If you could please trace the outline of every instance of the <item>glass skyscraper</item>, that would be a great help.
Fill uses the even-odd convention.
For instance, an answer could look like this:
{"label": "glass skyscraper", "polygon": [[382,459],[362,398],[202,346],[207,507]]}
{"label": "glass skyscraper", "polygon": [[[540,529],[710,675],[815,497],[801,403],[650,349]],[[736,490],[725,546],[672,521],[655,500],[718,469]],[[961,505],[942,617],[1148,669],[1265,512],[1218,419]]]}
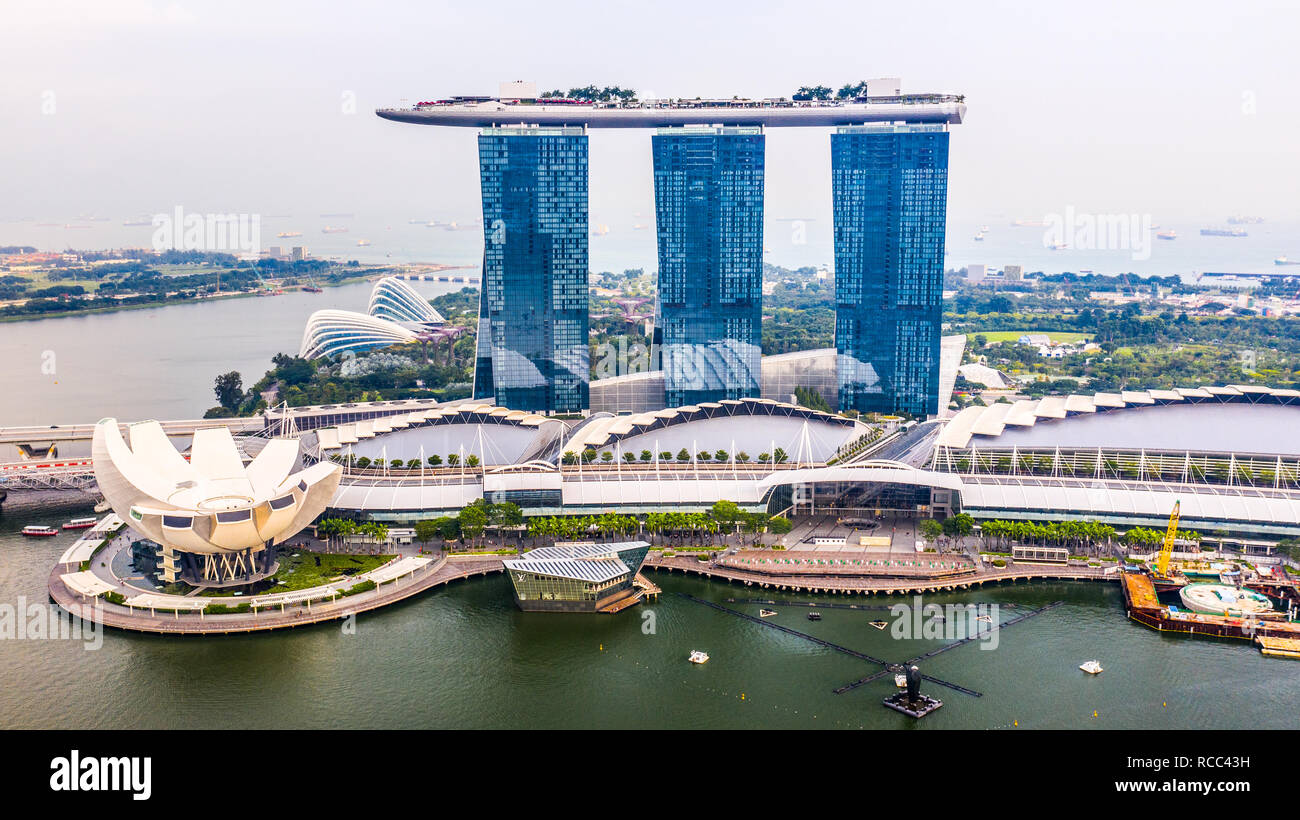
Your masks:
{"label": "glass skyscraper", "polygon": [[888,413],[905,412],[918,417],[937,414],[949,133],[945,125],[865,125],[839,127],[831,139],[836,298],[836,343],[840,410]]}
{"label": "glass skyscraper", "polygon": [[501,406],[533,412],[577,413],[587,407],[589,375],[588,320],[588,144],[585,129],[578,127],[483,128],[479,136],[483,223],[485,239],[474,398],[493,398]]}
{"label": "glass skyscraper", "polygon": [[655,334],[665,375],[665,394],[668,407],[720,400],[759,396],[763,246],[764,136],[760,127],[676,127],[657,130],[652,142],[659,268]]}

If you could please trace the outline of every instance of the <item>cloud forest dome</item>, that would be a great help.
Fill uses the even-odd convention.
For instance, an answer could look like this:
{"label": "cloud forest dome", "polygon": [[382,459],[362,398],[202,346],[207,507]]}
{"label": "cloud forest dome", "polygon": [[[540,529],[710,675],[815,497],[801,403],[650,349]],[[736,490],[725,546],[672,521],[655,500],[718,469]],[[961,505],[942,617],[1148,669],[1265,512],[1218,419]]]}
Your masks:
{"label": "cloud forest dome", "polygon": [[445,324],[445,319],[417,292],[405,281],[390,276],[379,280],[372,289],[367,313],[334,309],[316,310],[308,319],[300,345],[299,355],[305,358],[315,358],[384,347],[415,341],[420,332]]}

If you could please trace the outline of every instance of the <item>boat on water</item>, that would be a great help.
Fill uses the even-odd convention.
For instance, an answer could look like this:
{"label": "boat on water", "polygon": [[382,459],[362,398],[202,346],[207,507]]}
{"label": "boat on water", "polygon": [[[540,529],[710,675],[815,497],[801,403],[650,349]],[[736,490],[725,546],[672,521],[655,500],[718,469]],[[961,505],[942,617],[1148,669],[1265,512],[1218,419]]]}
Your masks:
{"label": "boat on water", "polygon": [[1096,659],[1086,661],[1079,666],[1081,670],[1094,675],[1101,673],[1103,669],[1099,662]]}
{"label": "boat on water", "polygon": [[707,653],[697,650],[692,650],[688,658],[691,663],[700,664],[706,663],[709,659],[709,655]]}
{"label": "boat on water", "polygon": [[1169,230],[1167,231],[1161,231],[1156,234],[1156,238],[1162,240],[1174,240],[1178,238],[1176,230]]}
{"label": "boat on water", "polygon": [[1228,237],[1245,237],[1249,235],[1244,229],[1238,228],[1201,228],[1200,235],[1205,236]]}
{"label": "boat on water", "polygon": [[356,244],[359,246],[367,246],[371,245],[371,241],[367,239],[358,239]]}
{"label": "boat on water", "polygon": [[822,618],[821,613],[814,611],[807,613],[808,620],[813,621],[820,621]]}
{"label": "boat on water", "polygon": [[62,529],[67,530],[87,529],[92,527],[96,524],[97,519],[93,517],[87,517],[83,518],[75,518],[63,524]]}
{"label": "boat on water", "polygon": [[977,232],[974,236],[974,241],[984,241],[986,235],[982,232]]}
{"label": "boat on water", "polygon": [[1278,266],[1295,265],[1300,265],[1300,260],[1289,260],[1285,255],[1275,258],[1274,264]]}
{"label": "boat on water", "polygon": [[312,285],[302,286],[301,290],[305,292],[315,293],[319,293],[323,292],[323,288],[316,286]]}
{"label": "boat on water", "polygon": [[777,611],[763,608],[761,608],[759,612],[760,617],[766,618],[767,617],[771,617],[777,615]]}
{"label": "boat on water", "polygon": [[60,532],[57,528],[44,525],[26,525],[22,531],[22,535],[30,537],[48,537],[56,535]]}
{"label": "boat on water", "polygon": [[870,625],[880,630],[885,629],[887,625],[888,625],[886,621],[880,620],[874,620],[870,622]]}
{"label": "boat on water", "polygon": [[326,226],[320,231],[325,234],[345,233],[349,231],[348,227]]}
{"label": "boat on water", "polygon": [[894,675],[894,682],[897,688],[902,689],[907,689],[907,678],[905,674],[899,673]]}
{"label": "boat on water", "polygon": [[1048,249],[1055,251],[1055,250],[1059,250],[1068,249],[1069,245],[1062,241],[1054,241],[1047,244]]}
{"label": "boat on water", "polygon": [[277,238],[288,238],[299,237],[303,235],[302,232],[296,231],[284,231],[277,234]]}

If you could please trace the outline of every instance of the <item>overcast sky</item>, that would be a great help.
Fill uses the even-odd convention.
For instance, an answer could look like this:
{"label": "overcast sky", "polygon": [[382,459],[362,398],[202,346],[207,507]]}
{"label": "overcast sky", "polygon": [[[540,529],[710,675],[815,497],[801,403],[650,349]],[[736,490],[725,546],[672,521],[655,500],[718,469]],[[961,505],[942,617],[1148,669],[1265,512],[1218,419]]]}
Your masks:
{"label": "overcast sky", "polygon": [[[1156,220],[1220,220],[1232,213],[1260,214],[1274,221],[1300,221],[1300,48],[1300,13],[1295,2],[914,2],[598,2],[200,2],[5,0],[1,29],[0,220],[65,218],[92,213],[120,218],[183,206],[190,210],[271,214],[345,211],[391,218],[475,218],[479,201],[474,131],[394,124],[374,117],[373,108],[457,94],[493,94],[501,80],[532,79],[542,88],[616,84],[663,96],[788,95],[801,85],[899,75],[905,91],[957,91],[967,95],[968,121],[953,129],[950,174],[950,219],[985,222],[1065,210],[1155,214]],[[826,129],[770,129],[767,150],[768,217],[829,218],[829,137]],[[595,222],[642,223],[653,216],[648,132],[594,132],[591,138],[591,209]]]}

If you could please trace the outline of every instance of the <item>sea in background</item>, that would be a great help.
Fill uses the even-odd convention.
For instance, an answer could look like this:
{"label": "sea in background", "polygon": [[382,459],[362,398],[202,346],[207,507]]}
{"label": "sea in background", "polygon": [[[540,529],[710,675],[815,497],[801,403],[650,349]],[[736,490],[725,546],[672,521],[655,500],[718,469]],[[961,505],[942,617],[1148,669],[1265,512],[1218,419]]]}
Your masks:
{"label": "sea in background", "polygon": [[[1151,222],[1151,235],[1112,250],[1049,249],[1044,227],[1014,227],[1015,218],[991,217],[981,220],[950,220],[946,240],[945,269],[960,269],[973,262],[997,270],[1008,264],[1020,264],[1024,272],[1089,271],[1100,274],[1178,275],[1190,282],[1203,272],[1300,272],[1300,268],[1273,265],[1278,256],[1300,261],[1300,223],[1285,222],[1242,225],[1248,237],[1203,237],[1199,229],[1225,227],[1225,219],[1183,224]],[[368,263],[435,263],[464,266],[476,273],[481,263],[483,235],[478,219],[469,218],[365,214],[326,215],[263,215],[261,222],[262,246],[304,246],[311,255],[323,258],[352,259]],[[28,244],[46,250],[149,247],[153,233],[151,226],[125,227],[120,221],[38,222],[34,219],[0,223],[0,244]],[[657,270],[657,255],[653,213],[591,218],[590,257],[591,271]],[[791,268],[810,266],[833,269],[833,236],[829,218],[779,217],[770,207],[765,225],[765,262]],[[1155,239],[1154,233],[1174,229],[1179,237],[1171,241]],[[321,233],[324,227],[347,228],[347,233]],[[276,238],[279,232],[302,232],[302,237]],[[983,226],[990,228],[981,242],[973,238]],[[1030,215],[1025,221],[1043,221],[1043,215]]]}

